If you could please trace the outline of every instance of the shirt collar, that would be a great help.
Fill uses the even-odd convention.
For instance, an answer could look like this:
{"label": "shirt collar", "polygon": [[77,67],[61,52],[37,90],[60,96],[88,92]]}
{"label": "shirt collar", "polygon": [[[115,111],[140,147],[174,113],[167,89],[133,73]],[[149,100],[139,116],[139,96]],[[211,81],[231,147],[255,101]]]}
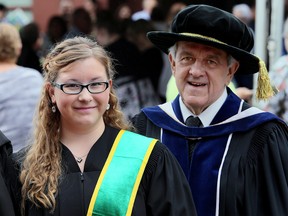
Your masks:
{"label": "shirt collar", "polygon": [[[199,115],[198,116],[200,119],[203,125],[203,127],[205,127],[209,126],[213,119],[216,115],[219,110],[224,103],[228,95],[227,92],[227,90],[225,89],[220,97],[213,103],[208,107]],[[193,116],[197,116],[191,112],[185,105],[182,100],[181,95],[179,98],[180,109],[184,120],[184,123],[188,117],[192,115]]]}

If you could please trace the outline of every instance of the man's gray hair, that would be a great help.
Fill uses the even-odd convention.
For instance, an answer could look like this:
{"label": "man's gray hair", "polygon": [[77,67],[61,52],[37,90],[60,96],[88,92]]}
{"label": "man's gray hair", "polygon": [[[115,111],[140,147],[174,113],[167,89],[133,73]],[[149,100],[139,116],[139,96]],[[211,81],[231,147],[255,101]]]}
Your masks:
{"label": "man's gray hair", "polygon": [[[177,41],[175,44],[168,49],[169,53],[171,54],[174,59],[175,59],[178,46],[177,45]],[[237,62],[237,61],[233,56],[228,53],[227,60],[228,67],[232,66],[233,63]]]}

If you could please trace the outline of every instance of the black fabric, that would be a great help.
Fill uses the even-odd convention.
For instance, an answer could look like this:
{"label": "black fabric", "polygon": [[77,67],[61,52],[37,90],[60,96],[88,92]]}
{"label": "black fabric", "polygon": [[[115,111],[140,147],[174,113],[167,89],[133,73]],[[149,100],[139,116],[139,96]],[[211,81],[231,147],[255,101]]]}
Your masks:
{"label": "black fabric", "polygon": [[159,128],[149,120],[143,112],[140,112],[140,113],[136,115],[131,119],[132,125],[138,126],[136,127],[138,128],[134,128],[134,132],[150,137],[158,139],[160,139],[160,128]]}
{"label": "black fabric", "polygon": [[[230,146],[223,165],[220,183],[220,187],[219,216],[268,216],[275,215],[284,216],[288,215],[288,164],[287,125],[272,122],[268,122],[259,127],[253,129],[242,133],[233,133]],[[133,124],[137,131],[142,134],[158,134],[155,136],[160,136],[160,128],[156,127],[142,112],[133,118]],[[150,131],[152,129],[155,131]]]}
{"label": "black fabric", "polygon": [[254,45],[254,38],[253,31],[246,25],[230,13],[212,6],[204,5],[191,5],[185,8],[176,15],[171,26],[171,32],[155,31],[148,32],[147,36],[152,43],[161,50],[166,53],[168,53],[168,49],[178,41],[189,41],[203,44],[224,50],[231,54],[236,60],[240,61],[240,65],[237,74],[252,74],[259,71],[259,60],[257,57],[250,53]]}
{"label": "black fabric", "polygon": [[186,119],[185,123],[187,126],[200,127],[202,124],[200,119],[199,118],[199,117],[190,116]]}
{"label": "black fabric", "polygon": [[111,54],[111,56],[115,61],[115,71],[118,71],[115,75],[115,79],[126,76],[134,76],[136,80],[137,79],[140,78],[138,73],[137,73],[140,60],[140,54],[136,46],[124,38],[123,37],[104,48]]}
{"label": "black fabric", "polygon": [[286,125],[272,122],[263,124],[259,127],[245,133],[238,133],[233,136],[230,146],[223,168],[220,189],[220,204],[219,208],[220,212],[219,216],[229,215],[242,216],[266,216],[277,215],[281,216],[288,215],[288,159],[287,155],[288,149],[287,145],[287,140],[283,138],[288,136]]}
{"label": "black fabric", "polygon": [[4,177],[8,175],[7,170],[7,159],[10,154],[11,156],[12,150],[12,146],[10,141],[0,130],[0,215],[3,216],[14,216],[15,214],[14,212],[13,205],[9,192],[8,188],[5,181]]}
{"label": "black fabric", "polygon": [[25,47],[27,46],[23,47],[20,55],[17,61],[17,65],[25,67],[32,68],[36,70],[40,73],[42,74],[42,70],[41,65],[39,58],[39,57],[36,52],[29,47]]}
{"label": "black fabric", "polygon": [[[202,124],[201,119],[200,121],[199,117],[190,116],[186,119],[185,124],[188,126],[196,127],[200,127]],[[193,152],[198,141],[197,139],[188,139],[189,153],[189,161],[191,162]]]}
{"label": "black fabric", "polygon": [[[151,154],[139,187],[133,209],[132,215],[160,215],[169,215],[173,216],[180,215],[195,215],[195,209],[188,183],[179,165],[174,157],[163,144],[157,142]],[[56,200],[57,204],[53,215],[57,216],[76,215],[86,215],[89,203],[95,186],[110,150],[113,143],[119,130],[110,127],[106,127],[105,131],[91,149],[87,157],[83,173],[81,173],[77,163],[71,152],[63,145],[63,150],[62,157],[64,170]],[[26,215],[33,216],[38,216],[51,215],[47,210],[37,208],[29,203],[26,205]],[[14,194],[19,194],[20,186],[14,189]],[[15,202],[20,198],[14,197]],[[13,172],[20,172],[16,168]],[[21,158],[17,154],[15,158]],[[19,154],[24,154],[20,152]]]}
{"label": "black fabric", "polygon": [[163,61],[162,52],[154,46],[142,52],[140,56],[140,61],[139,65],[137,69],[137,73],[138,75],[138,72],[142,79],[143,78],[147,77],[150,79],[153,86],[155,92],[158,92],[158,86],[161,73],[163,66]]}

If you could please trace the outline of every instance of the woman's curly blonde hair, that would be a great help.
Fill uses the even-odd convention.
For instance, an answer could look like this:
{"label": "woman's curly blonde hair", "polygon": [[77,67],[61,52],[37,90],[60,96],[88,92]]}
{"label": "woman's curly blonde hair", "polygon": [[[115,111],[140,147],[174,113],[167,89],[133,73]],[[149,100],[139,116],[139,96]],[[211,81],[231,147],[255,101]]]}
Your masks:
{"label": "woman's curly blonde hair", "polygon": [[[60,69],[76,61],[91,57],[95,58],[103,64],[107,73],[108,79],[112,79],[115,73],[111,58],[107,52],[93,40],[83,37],[76,37],[71,39],[67,39],[56,45],[52,51],[47,56],[43,63],[43,67],[45,83],[38,108],[38,112],[35,121],[35,129],[34,138],[22,164],[20,176],[20,180],[23,185],[22,190],[22,214],[25,210],[25,202],[28,200],[38,207],[46,208],[53,212],[55,208],[56,202],[55,196],[57,195],[58,185],[61,174],[61,147],[59,139],[60,121],[60,115],[59,111],[53,112],[51,108],[53,106],[48,91],[47,84],[56,80]],[[129,129],[130,127],[119,108],[118,101],[113,88],[111,86],[109,98],[110,109],[105,112],[103,116],[105,124],[120,129]]]}

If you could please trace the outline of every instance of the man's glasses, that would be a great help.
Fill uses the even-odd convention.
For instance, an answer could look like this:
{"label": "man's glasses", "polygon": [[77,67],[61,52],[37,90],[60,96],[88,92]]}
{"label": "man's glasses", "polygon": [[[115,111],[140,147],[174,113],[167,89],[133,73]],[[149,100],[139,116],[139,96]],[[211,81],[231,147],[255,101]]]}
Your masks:
{"label": "man's glasses", "polygon": [[50,83],[55,87],[59,88],[60,89],[65,93],[67,94],[74,95],[78,94],[84,89],[82,88],[87,88],[88,91],[92,94],[96,94],[104,92],[109,86],[109,82],[108,81],[104,81],[102,82],[96,82],[90,83],[86,85],[79,84],[75,83],[71,83],[59,84],[54,82]]}

